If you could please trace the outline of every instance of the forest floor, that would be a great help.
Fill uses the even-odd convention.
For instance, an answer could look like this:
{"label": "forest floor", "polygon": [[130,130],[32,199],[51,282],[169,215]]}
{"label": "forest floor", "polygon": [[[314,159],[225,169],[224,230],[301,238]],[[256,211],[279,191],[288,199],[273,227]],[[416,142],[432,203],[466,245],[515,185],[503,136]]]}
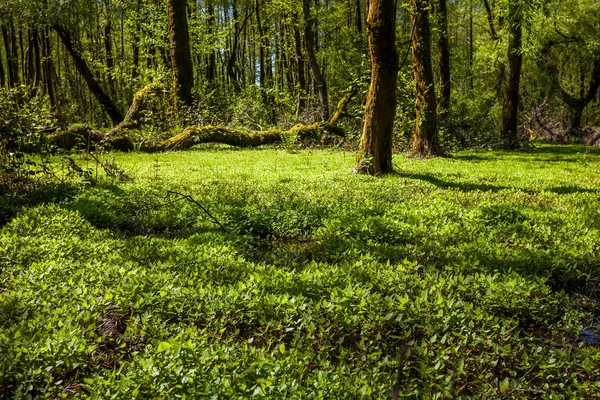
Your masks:
{"label": "forest floor", "polygon": [[318,150],[289,151],[273,149],[245,150],[209,146],[190,151],[158,154],[108,154],[101,158],[129,175],[128,181],[107,177],[93,160],[76,157],[95,185],[68,180],[16,196],[3,195],[0,202],[5,218],[0,233],[0,397],[22,396],[124,398],[415,398],[482,398],[600,399],[600,349],[594,338],[600,280],[600,149],[573,146],[542,146],[518,153],[464,151],[447,158],[417,160],[395,156],[397,175],[377,178],[352,174],[353,152]]}

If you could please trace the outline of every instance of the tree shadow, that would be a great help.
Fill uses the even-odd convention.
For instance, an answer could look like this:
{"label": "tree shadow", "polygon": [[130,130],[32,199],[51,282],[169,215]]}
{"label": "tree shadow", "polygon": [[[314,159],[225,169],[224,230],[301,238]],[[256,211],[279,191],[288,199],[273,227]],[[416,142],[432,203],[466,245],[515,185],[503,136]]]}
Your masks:
{"label": "tree shadow", "polygon": [[600,194],[600,189],[592,189],[584,188],[574,185],[567,185],[563,186],[559,186],[548,189],[551,192],[558,194],[564,194],[585,193]]}
{"label": "tree shadow", "polygon": [[460,191],[467,192],[477,191],[486,192],[490,191],[494,192],[511,189],[512,187],[487,184],[483,183],[461,182],[456,182],[444,180],[430,173],[426,173],[422,174],[416,174],[404,175],[404,178],[413,179],[427,182],[432,184],[439,188],[446,189],[456,189]]}

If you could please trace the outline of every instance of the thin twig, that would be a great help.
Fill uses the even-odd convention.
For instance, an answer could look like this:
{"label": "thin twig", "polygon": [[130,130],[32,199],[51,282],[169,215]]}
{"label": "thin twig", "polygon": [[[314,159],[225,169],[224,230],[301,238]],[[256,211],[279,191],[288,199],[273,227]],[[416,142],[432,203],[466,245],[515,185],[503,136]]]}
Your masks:
{"label": "thin twig", "polygon": [[178,192],[168,190],[167,194],[177,195],[186,200],[196,205],[206,214],[224,231],[229,234],[233,233],[213,215],[210,212],[206,207],[197,201],[189,195]]}

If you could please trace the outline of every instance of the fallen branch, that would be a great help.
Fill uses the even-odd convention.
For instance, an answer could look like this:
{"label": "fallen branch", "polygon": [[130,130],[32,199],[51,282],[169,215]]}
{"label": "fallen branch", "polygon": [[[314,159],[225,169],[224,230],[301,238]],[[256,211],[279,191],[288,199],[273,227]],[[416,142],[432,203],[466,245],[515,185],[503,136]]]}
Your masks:
{"label": "fallen branch", "polygon": [[183,199],[189,201],[197,206],[207,215],[225,232],[229,234],[233,233],[224,225],[213,215],[209,211],[208,209],[189,195],[173,191],[167,191],[167,195],[175,195],[180,196],[179,200]]}

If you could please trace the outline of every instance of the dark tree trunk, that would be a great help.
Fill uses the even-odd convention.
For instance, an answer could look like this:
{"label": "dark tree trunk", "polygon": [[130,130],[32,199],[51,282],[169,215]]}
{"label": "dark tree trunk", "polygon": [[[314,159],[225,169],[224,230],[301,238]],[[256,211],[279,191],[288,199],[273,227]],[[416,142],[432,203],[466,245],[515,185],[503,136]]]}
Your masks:
{"label": "dark tree trunk", "polygon": [[189,39],[189,33],[187,19],[186,0],[168,0],[169,29],[170,47],[171,65],[175,90],[175,99],[176,103],[182,103],[187,106],[191,106],[193,101],[192,96],[192,90],[194,83],[193,69]]}
{"label": "dark tree trunk", "polygon": [[5,52],[7,61],[7,68],[8,86],[11,88],[18,86],[19,82],[18,61],[18,56],[16,46],[16,41],[12,27],[12,23],[8,26],[3,24],[1,29],[5,48]]}
{"label": "dark tree trunk", "polygon": [[1,55],[0,58],[0,88],[4,88],[6,84],[5,71],[3,61]]}
{"label": "dark tree trunk", "polygon": [[[256,19],[259,48],[259,81],[261,88],[264,105],[272,105],[274,101],[273,96],[269,95],[267,89],[271,89],[273,86],[273,76],[270,49],[270,40],[262,20],[259,0],[254,0],[254,11],[256,15]],[[273,108],[271,115],[271,122],[275,121],[276,117]]]}
{"label": "dark tree trunk", "polygon": [[109,19],[106,24],[104,30],[104,44],[106,56],[106,64],[108,72],[107,78],[111,93],[115,94],[114,82],[113,78],[114,66],[114,58],[112,42],[112,23]]}
{"label": "dark tree trunk", "polygon": [[56,99],[54,87],[54,67],[52,58],[51,53],[49,32],[47,28],[44,28],[41,40],[42,62],[42,68],[43,74],[44,84],[52,109],[55,109],[56,105]]}
{"label": "dark tree trunk", "polygon": [[484,0],[484,5],[489,26],[491,39],[495,41],[499,39],[498,35],[496,31],[493,13],[490,5],[488,0]]}
{"label": "dark tree trunk", "polygon": [[355,172],[367,173],[373,175],[393,172],[392,161],[392,137],[396,106],[396,83],[399,65],[398,55],[395,42],[395,27],[396,19],[395,0],[370,0],[367,21],[369,46],[372,66],[371,75],[371,80],[364,117],[364,123],[360,146],[355,163]]}
{"label": "dark tree trunk", "polygon": [[104,91],[93,75],[86,62],[82,57],[80,52],[76,49],[72,39],[71,32],[65,27],[56,23],[53,28],[56,32],[70,54],[74,62],[76,69],[86,82],[91,93],[93,94],[112,121],[113,125],[117,125],[123,120],[123,116],[112,100]]}
{"label": "dark tree trunk", "polygon": [[305,75],[305,64],[302,52],[302,42],[299,28],[295,25],[294,28],[295,60],[298,87],[298,96],[296,112],[296,118],[300,118],[306,110],[307,104],[306,97],[308,93],[308,87]]}
{"label": "dark tree trunk", "polygon": [[363,29],[362,26],[362,19],[361,0],[355,0],[356,21],[356,27],[357,33],[362,34]]}
{"label": "dark tree trunk", "polygon": [[11,59],[13,74],[13,81],[15,86],[18,86],[20,83],[19,58],[17,40],[14,23],[11,19],[10,24],[10,28],[11,50]]}
{"label": "dark tree trunk", "polygon": [[468,39],[469,43],[468,56],[469,89],[472,90],[474,89],[474,77],[473,70],[474,52],[473,19],[473,3],[472,5],[473,0],[469,0],[469,22]]}
{"label": "dark tree trunk", "polygon": [[[210,52],[208,56],[207,61],[206,77],[210,85],[213,85],[216,78],[216,54],[214,49],[210,49]],[[214,30],[215,18],[214,4],[213,6],[212,0],[206,0],[207,26],[207,33],[211,38]]]}
{"label": "dark tree trunk", "polygon": [[[581,138],[582,128],[581,129],[582,114],[589,103],[593,101],[600,87],[600,59],[593,62],[590,81],[586,89],[584,81],[580,86],[579,97],[576,97],[570,94],[561,86],[559,77],[560,73],[558,66],[553,61],[550,56],[550,49],[557,43],[550,41],[545,44],[541,51],[542,56],[542,60],[545,64],[546,70],[551,80],[553,88],[557,93],[559,98],[565,103],[569,110],[569,117],[567,129],[568,136]],[[584,75],[583,80],[586,80]]]}
{"label": "dark tree trunk", "polygon": [[428,0],[411,0],[411,18],[414,28],[411,48],[414,61],[414,76],[417,97],[415,106],[416,116],[416,125],[412,135],[410,153],[417,157],[431,157],[440,154],[438,135],[435,87],[431,60],[430,29],[428,12],[429,8]]}
{"label": "dark tree trunk", "polygon": [[310,8],[310,0],[303,0],[304,28],[304,36],[306,52],[309,65],[314,77],[316,87],[319,97],[321,109],[321,118],[324,120],[328,120],[329,116],[328,93],[326,80],[318,63],[315,52],[315,34],[313,28],[315,23],[315,19],[312,16]]}
{"label": "dark tree trunk", "polygon": [[514,149],[519,147],[518,128],[518,117],[519,89],[521,76],[522,62],[522,15],[517,0],[510,0],[509,6],[508,21],[509,40],[508,47],[508,64],[502,114],[501,140],[505,149]]}
{"label": "dark tree trunk", "polygon": [[31,28],[27,28],[27,47],[25,52],[26,68],[26,79],[27,85],[29,85],[32,92],[33,93],[35,89],[34,82],[35,78],[34,59],[34,53],[33,36]]}
{"label": "dark tree trunk", "polygon": [[33,28],[32,31],[33,53],[34,55],[34,87],[38,88],[42,79],[41,57],[40,44],[39,33],[37,28]]}
{"label": "dark tree trunk", "polygon": [[[232,5],[232,10],[234,22],[234,26],[235,30],[230,54],[227,60],[226,71],[230,81],[233,86],[235,93],[241,93],[241,88],[236,70],[237,56],[238,49],[239,43],[239,35],[241,34],[241,30],[238,18],[237,1],[233,0]],[[244,28],[248,18],[248,13],[244,22]]]}
{"label": "dark tree trunk", "polygon": [[448,23],[447,0],[438,0],[438,8],[437,8],[439,28],[438,48],[439,54],[440,80],[440,103],[439,105],[441,118],[445,119],[446,115],[450,108],[451,92],[451,83],[450,54],[448,34]]}

